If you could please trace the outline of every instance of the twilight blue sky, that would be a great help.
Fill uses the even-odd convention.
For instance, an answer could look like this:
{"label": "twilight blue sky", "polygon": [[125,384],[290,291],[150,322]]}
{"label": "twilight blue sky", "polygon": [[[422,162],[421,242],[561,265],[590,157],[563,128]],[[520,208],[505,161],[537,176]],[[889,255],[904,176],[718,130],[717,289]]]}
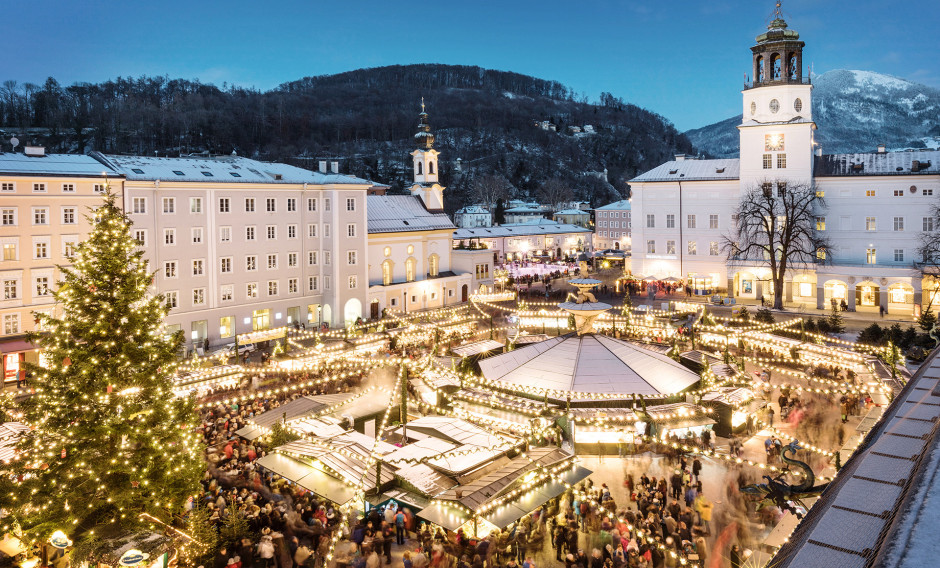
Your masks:
{"label": "twilight blue sky", "polygon": [[[427,63],[467,64],[513,71],[562,82],[595,100],[603,90],[663,115],[684,131],[740,113],[740,85],[750,65],[750,45],[767,24],[774,4],[771,0],[582,0],[421,2],[317,0],[40,0],[15,2],[6,0],[0,30],[4,45],[0,63],[0,80],[41,83],[50,75],[65,84],[81,81],[97,82],[118,76],[165,75],[267,89],[301,77],[390,64]],[[783,8],[789,24],[808,42],[803,61],[818,73],[840,68],[873,70],[940,87],[939,0],[784,0]]]}

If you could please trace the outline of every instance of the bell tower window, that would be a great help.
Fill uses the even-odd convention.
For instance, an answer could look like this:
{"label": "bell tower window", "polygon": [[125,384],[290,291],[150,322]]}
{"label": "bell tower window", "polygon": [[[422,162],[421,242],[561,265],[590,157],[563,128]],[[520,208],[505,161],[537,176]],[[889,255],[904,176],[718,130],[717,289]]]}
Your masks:
{"label": "bell tower window", "polygon": [[428,164],[428,174],[434,174],[434,163],[433,161],[429,161]]}
{"label": "bell tower window", "polygon": [[755,71],[754,75],[757,83],[763,83],[765,79],[764,72],[764,60],[763,56],[757,56],[755,63]]}
{"label": "bell tower window", "polygon": [[772,72],[772,76],[773,80],[777,81],[782,79],[782,63],[781,56],[775,52],[771,57]]}
{"label": "bell tower window", "polygon": [[788,78],[791,80],[795,80],[800,78],[801,72],[799,68],[799,62],[797,57],[795,53],[791,52],[788,56]]}

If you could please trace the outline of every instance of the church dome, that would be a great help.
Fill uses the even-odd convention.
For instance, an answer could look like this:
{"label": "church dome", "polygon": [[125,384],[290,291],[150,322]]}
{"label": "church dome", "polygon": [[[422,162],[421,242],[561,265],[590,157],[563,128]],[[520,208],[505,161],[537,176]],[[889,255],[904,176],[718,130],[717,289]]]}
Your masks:
{"label": "church dome", "polygon": [[428,122],[428,117],[427,113],[422,111],[419,116],[419,131],[413,136],[418,146],[418,148],[429,149],[433,148],[435,137],[430,131],[430,126]]}

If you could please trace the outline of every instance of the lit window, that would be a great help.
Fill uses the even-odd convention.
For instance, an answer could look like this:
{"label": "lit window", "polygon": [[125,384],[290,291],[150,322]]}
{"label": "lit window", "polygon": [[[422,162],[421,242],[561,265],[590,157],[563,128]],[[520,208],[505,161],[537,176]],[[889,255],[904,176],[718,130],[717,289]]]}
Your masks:
{"label": "lit window", "polygon": [[251,255],[246,257],[246,271],[252,271],[257,270],[257,256]]}
{"label": "lit window", "polygon": [[697,242],[695,241],[688,241],[687,246],[687,251],[688,255],[696,255],[697,253]]}
{"label": "lit window", "polygon": [[876,217],[866,217],[866,231],[875,231],[876,229]]}
{"label": "lit window", "polygon": [[175,278],[177,275],[177,261],[166,261],[164,264],[164,273],[166,278]]}
{"label": "lit window", "polygon": [[647,243],[647,253],[650,254],[655,254],[655,241],[653,240],[648,240]]}
{"label": "lit window", "polygon": [[347,256],[347,264],[350,265],[356,265],[357,263],[357,255],[356,251],[348,251]]}
{"label": "lit window", "polygon": [[293,294],[298,292],[298,278],[292,278],[288,280],[288,293]]}
{"label": "lit window", "polygon": [[278,259],[277,254],[268,254],[267,257],[267,265],[268,269],[276,269],[278,264]]}
{"label": "lit window", "polygon": [[904,190],[899,189],[895,189],[894,192],[894,196],[897,197],[903,197],[904,195]]}
{"label": "lit window", "polygon": [[717,214],[713,214],[709,216],[709,228],[712,229],[718,229],[719,227],[719,217]]}
{"label": "lit window", "polygon": [[203,288],[193,289],[193,305],[205,305],[205,289]]}
{"label": "lit window", "polygon": [[675,255],[676,253],[676,248],[675,241],[673,240],[668,240],[666,243],[666,254],[669,255]]}
{"label": "lit window", "polygon": [[709,245],[709,253],[711,256],[715,256],[719,255],[719,243],[715,241],[711,241]]}
{"label": "lit window", "polygon": [[349,276],[348,279],[348,287],[349,289],[353,289],[357,288],[357,277],[355,276]]}
{"label": "lit window", "polygon": [[19,333],[19,314],[4,314],[4,334],[12,334]]}
{"label": "lit window", "polygon": [[178,307],[178,292],[174,291],[167,292],[165,297],[166,303],[167,308],[174,308]]}
{"label": "lit window", "polygon": [[819,231],[825,231],[826,229],[826,218],[824,217],[817,217],[816,220],[816,230]]}
{"label": "lit window", "polygon": [[220,273],[232,273],[232,258],[230,257],[220,258]]}
{"label": "lit window", "polygon": [[198,260],[193,260],[192,271],[193,276],[200,276],[204,274],[204,260],[200,259],[196,259]]}
{"label": "lit window", "polygon": [[779,153],[781,154],[777,154],[777,168],[780,169],[785,169],[787,166],[786,154],[784,153]]}
{"label": "lit window", "polygon": [[876,195],[876,191],[872,189],[866,190],[866,194],[865,192],[866,197],[875,197]]}
{"label": "lit window", "polygon": [[866,260],[867,264],[876,264],[876,249],[872,248],[868,248],[866,251]]}
{"label": "lit window", "polygon": [[695,229],[696,227],[696,215],[692,214],[688,214],[690,215],[687,215],[687,228],[691,229]]}
{"label": "lit window", "polygon": [[288,266],[291,267],[296,267],[298,263],[298,254],[296,253],[288,253]]}
{"label": "lit window", "polygon": [[234,298],[234,285],[223,285],[221,288],[221,301],[232,301]]}
{"label": "lit window", "polygon": [[18,280],[3,280],[4,298],[6,300],[17,299],[18,295]]}
{"label": "lit window", "polygon": [[269,281],[268,284],[268,296],[274,296],[278,295],[278,281]]}
{"label": "lit window", "polygon": [[772,154],[763,154],[763,169],[772,169]]}
{"label": "lit window", "polygon": [[49,281],[49,277],[38,277],[35,279],[36,287],[36,296],[46,296],[50,295]]}
{"label": "lit window", "polygon": [[48,243],[44,242],[36,242],[35,245],[35,254],[34,258],[39,259],[43,259],[48,258]]}
{"label": "lit window", "polygon": [[248,283],[246,286],[246,296],[249,298],[258,298],[258,287],[257,283]]}

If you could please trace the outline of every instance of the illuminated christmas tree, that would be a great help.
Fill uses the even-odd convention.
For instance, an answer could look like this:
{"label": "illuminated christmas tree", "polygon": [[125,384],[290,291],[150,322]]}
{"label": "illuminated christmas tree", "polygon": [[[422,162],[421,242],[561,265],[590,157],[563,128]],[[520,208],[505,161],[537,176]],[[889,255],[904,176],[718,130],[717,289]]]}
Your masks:
{"label": "illuminated christmas tree", "polygon": [[60,268],[62,276],[54,295],[63,317],[36,314],[37,330],[30,339],[41,349],[44,366],[27,365],[37,394],[18,403],[25,423],[31,428],[18,444],[18,458],[0,479],[0,507],[11,513],[0,521],[4,530],[19,534],[24,541],[44,540],[57,529],[65,533],[86,558],[108,551],[108,540],[154,528],[162,533],[161,523],[174,524],[189,496],[195,494],[205,466],[199,439],[193,430],[197,419],[192,400],[178,398],[171,392],[171,380],[182,339],[181,332],[167,336],[162,322],[168,311],[162,296],[151,293],[152,275],[135,240],[130,236],[130,223],[109,190],[103,205],[89,217],[93,227],[88,239],[77,247],[73,266]]}

